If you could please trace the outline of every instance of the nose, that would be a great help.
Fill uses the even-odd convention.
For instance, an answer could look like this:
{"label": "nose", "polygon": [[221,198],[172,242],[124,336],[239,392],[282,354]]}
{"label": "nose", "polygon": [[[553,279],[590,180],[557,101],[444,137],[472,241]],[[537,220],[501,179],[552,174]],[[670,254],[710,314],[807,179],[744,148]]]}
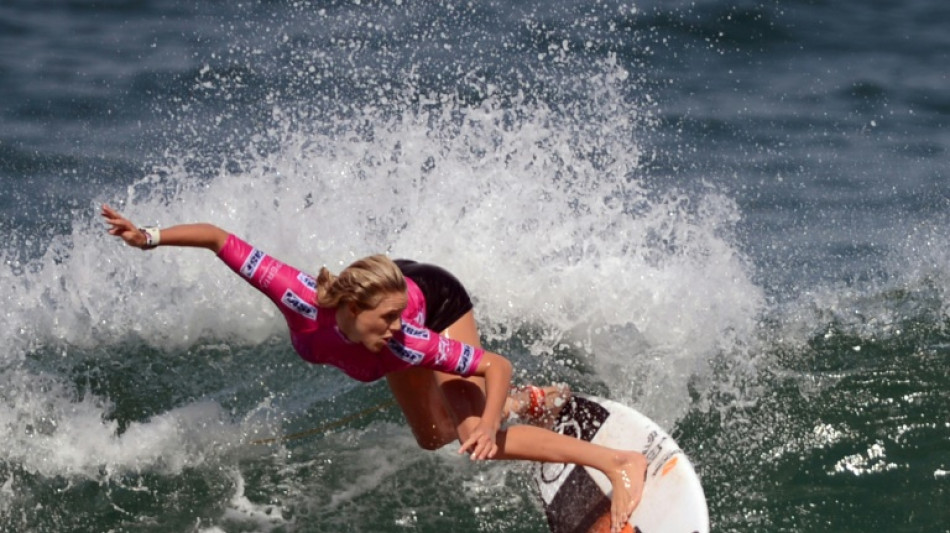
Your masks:
{"label": "nose", "polygon": [[390,324],[389,328],[393,333],[398,332],[401,328],[401,318],[397,318]]}

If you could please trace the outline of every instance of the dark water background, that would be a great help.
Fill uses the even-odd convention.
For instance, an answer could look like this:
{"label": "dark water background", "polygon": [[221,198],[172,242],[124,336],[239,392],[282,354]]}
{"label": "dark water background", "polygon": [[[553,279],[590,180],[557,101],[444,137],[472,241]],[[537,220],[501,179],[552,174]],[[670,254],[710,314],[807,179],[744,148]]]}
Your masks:
{"label": "dark water background", "polygon": [[950,5],[936,0],[807,2],[335,2],[17,1],[0,2],[0,299],[0,402],[0,531],[545,531],[527,466],[468,464],[447,448],[435,453],[417,450],[397,411],[376,411],[328,431],[273,446],[251,441],[322,426],[387,400],[385,385],[347,383],[335,370],[306,366],[296,358],[270,305],[205,253],[165,248],[145,255],[108,240],[95,216],[100,202],[111,202],[141,224],[207,220],[228,228],[294,265],[340,267],[356,257],[381,250],[442,263],[472,289],[485,343],[515,361],[518,382],[558,380],[632,404],[670,428],[702,474],[714,531],[950,531],[950,358],[948,268]]}

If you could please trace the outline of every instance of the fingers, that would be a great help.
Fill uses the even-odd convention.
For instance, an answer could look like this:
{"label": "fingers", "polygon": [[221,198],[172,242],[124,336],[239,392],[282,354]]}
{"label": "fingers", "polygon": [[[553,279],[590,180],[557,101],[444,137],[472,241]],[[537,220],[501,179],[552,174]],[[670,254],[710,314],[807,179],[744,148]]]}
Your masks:
{"label": "fingers", "polygon": [[497,452],[497,446],[489,437],[485,436],[479,440],[478,444],[472,455],[472,460],[484,460],[493,458]]}
{"label": "fingers", "polygon": [[104,204],[101,211],[101,216],[106,219],[106,222],[113,226],[113,228],[120,225],[125,219],[118,213],[112,209],[108,206]]}
{"label": "fingers", "polygon": [[105,218],[107,222],[115,228],[131,229],[135,228],[134,224],[116,211],[107,205],[103,205],[102,208],[101,215]]}
{"label": "fingers", "polygon": [[482,460],[494,458],[498,450],[498,446],[490,436],[475,430],[461,446],[459,452],[461,454],[466,452],[471,448],[471,460]]}
{"label": "fingers", "polygon": [[103,204],[101,212],[101,216],[107,219],[110,224],[114,224],[121,221],[127,221],[119,213],[107,205]]}
{"label": "fingers", "polygon": [[106,204],[102,204],[101,215],[109,226],[107,233],[120,238],[127,244],[134,247],[141,247],[141,237],[138,228],[130,221]]}
{"label": "fingers", "polygon": [[471,450],[471,460],[477,460],[482,459],[484,454],[486,436],[475,430],[461,446],[459,452],[460,454],[465,453]]}
{"label": "fingers", "polygon": [[466,453],[470,447],[472,447],[476,443],[478,436],[477,434],[473,433],[461,446],[458,453],[461,454]]}

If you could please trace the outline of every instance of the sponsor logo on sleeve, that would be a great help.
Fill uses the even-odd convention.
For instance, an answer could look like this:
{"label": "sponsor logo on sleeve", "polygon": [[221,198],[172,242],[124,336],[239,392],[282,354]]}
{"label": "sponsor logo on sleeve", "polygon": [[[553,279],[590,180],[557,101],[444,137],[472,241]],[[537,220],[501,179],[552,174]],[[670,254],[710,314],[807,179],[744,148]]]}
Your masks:
{"label": "sponsor logo on sleeve", "polygon": [[264,253],[256,248],[253,248],[241,267],[240,271],[242,275],[248,278],[252,278],[263,260],[267,256]]}
{"label": "sponsor logo on sleeve", "polygon": [[428,340],[430,337],[429,331],[427,329],[421,328],[416,327],[406,322],[402,322],[401,329],[407,336],[423,340]]}
{"label": "sponsor logo on sleeve", "polygon": [[456,371],[461,374],[468,374],[474,355],[474,347],[463,343],[463,349],[456,368]]}
{"label": "sponsor logo on sleeve", "polygon": [[317,308],[313,305],[310,304],[290,290],[287,290],[284,294],[281,300],[282,303],[297,313],[312,320],[316,320],[317,316]]}
{"label": "sponsor logo on sleeve", "polygon": [[262,288],[268,288],[273,281],[282,266],[280,262],[276,261],[272,261],[265,269],[260,282]]}
{"label": "sponsor logo on sleeve", "polygon": [[439,345],[438,354],[435,363],[437,365],[443,365],[448,358],[451,348],[451,344],[449,340],[440,336],[439,341]]}
{"label": "sponsor logo on sleeve", "polygon": [[401,359],[413,365],[418,365],[423,359],[424,355],[423,353],[409,348],[393,340],[389,340],[388,346],[395,355]]}
{"label": "sponsor logo on sleeve", "polygon": [[298,274],[297,278],[300,282],[311,290],[316,291],[317,286],[315,278],[302,272]]}

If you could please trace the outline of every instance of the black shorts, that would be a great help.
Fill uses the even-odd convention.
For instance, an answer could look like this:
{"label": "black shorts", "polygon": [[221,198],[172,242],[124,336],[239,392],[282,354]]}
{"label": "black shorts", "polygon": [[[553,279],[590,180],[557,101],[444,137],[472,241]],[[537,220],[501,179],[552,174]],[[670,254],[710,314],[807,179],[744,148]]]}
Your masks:
{"label": "black shorts", "polygon": [[443,268],[434,265],[408,260],[400,259],[395,261],[405,277],[412,279],[420,288],[425,298],[426,304],[426,316],[425,327],[437,332],[442,332],[474,307],[465,288],[457,278]]}

